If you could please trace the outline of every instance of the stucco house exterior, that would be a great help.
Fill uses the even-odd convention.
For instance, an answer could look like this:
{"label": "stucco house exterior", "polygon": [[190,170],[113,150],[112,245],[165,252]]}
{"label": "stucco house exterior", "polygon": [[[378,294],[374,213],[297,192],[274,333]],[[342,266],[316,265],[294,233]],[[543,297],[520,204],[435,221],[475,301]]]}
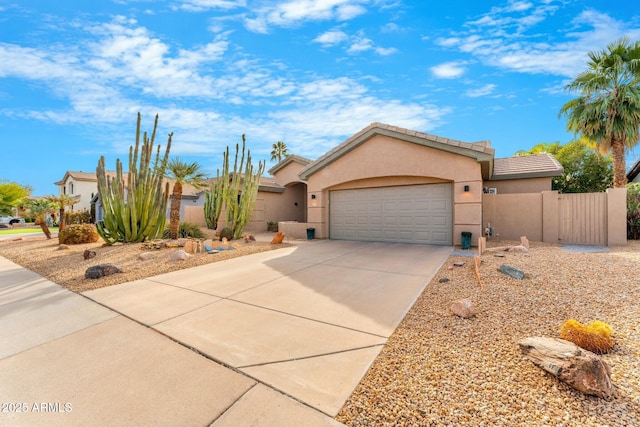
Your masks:
{"label": "stucco house exterior", "polygon": [[64,176],[60,181],[54,182],[58,187],[59,195],[65,195],[74,196],[77,198],[77,202],[70,209],[74,211],[80,211],[85,209],[89,210],[91,205],[91,200],[97,193],[97,178],[95,172],[91,173],[79,171],[67,171]]}
{"label": "stucco house exterior", "polygon": [[483,193],[514,193],[551,191],[551,178],[562,174],[562,167],[553,156],[547,154],[496,159],[488,141],[470,143],[454,140],[380,123],[373,123],[312,162],[301,162],[291,156],[270,169],[275,181],[286,188],[293,185],[306,186],[306,221],[298,226],[288,223],[282,224],[290,233],[302,235],[301,228],[314,227],[316,237],[325,238],[448,245],[460,244],[461,232],[470,232],[477,237],[481,236],[484,228],[482,221]]}

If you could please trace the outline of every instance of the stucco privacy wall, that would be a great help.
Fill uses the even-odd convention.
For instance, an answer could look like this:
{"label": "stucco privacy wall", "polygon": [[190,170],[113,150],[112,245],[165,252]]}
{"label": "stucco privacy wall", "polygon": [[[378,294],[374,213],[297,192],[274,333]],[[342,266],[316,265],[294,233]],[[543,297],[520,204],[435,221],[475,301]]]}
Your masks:
{"label": "stucco privacy wall", "polygon": [[[308,220],[309,226],[316,228],[316,237],[327,238],[329,234],[329,191],[339,189],[407,185],[422,183],[449,182],[453,183],[453,244],[460,244],[462,231],[472,232],[474,236],[480,236],[481,230],[482,210],[481,206],[483,184],[480,165],[476,159],[383,135],[377,134],[308,177]],[[469,192],[464,192],[464,185],[469,185]]]}
{"label": "stucco privacy wall", "polygon": [[[562,243],[560,239],[560,222],[561,212],[558,191],[545,191],[538,194],[483,194],[483,224],[486,228],[490,223],[494,230],[494,238],[506,240],[519,240],[520,236],[526,236],[532,241],[541,241],[555,244]],[[611,246],[626,245],[626,188],[607,189],[604,200],[606,216],[602,230],[585,232],[584,235],[593,235],[601,233],[605,235],[604,244]],[[589,220],[589,216],[577,215],[573,219],[575,228],[586,229],[594,226],[594,222]],[[565,194],[564,197],[583,196],[582,194],[577,195]],[[584,241],[575,243],[589,244]]]}

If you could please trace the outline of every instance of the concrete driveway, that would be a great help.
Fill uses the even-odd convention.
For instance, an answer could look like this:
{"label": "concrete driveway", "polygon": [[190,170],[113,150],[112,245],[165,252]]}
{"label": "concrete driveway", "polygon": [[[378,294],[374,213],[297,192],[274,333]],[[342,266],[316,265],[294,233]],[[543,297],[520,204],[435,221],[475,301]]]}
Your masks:
{"label": "concrete driveway", "polygon": [[3,402],[73,402],[73,411],[51,417],[51,413],[0,414],[0,419],[15,425],[70,425],[99,420],[104,425],[114,424],[157,425],[160,418],[167,425],[189,424],[238,425],[301,425],[337,425],[331,418],[337,414],[402,318],[451,252],[449,247],[325,240],[293,242],[293,246],[86,292],[82,298],[0,257],[0,396]]}
{"label": "concrete driveway", "polygon": [[451,247],[324,240],[299,243],[292,247],[207,265],[84,293],[87,297],[151,327],[223,364],[240,371],[331,416],[336,415],[398,324],[451,252]]}

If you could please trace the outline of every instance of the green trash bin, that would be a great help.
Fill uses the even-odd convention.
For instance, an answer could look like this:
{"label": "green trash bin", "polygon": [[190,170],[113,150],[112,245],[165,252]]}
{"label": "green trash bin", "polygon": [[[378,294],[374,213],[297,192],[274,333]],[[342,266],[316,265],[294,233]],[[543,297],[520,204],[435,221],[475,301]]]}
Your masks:
{"label": "green trash bin", "polygon": [[313,240],[315,237],[315,228],[308,228],[306,229],[307,235],[307,239],[309,240]]}
{"label": "green trash bin", "polygon": [[462,232],[461,235],[461,246],[463,250],[469,249],[471,246],[472,233],[470,232]]}

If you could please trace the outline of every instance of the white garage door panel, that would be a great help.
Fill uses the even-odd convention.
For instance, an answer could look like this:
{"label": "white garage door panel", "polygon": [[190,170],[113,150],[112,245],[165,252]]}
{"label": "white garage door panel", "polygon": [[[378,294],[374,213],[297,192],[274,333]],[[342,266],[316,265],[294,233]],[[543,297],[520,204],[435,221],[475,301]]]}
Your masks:
{"label": "white garage door panel", "polygon": [[342,239],[452,245],[452,197],[451,184],[431,184],[407,186],[331,191],[330,196],[330,239]]}

